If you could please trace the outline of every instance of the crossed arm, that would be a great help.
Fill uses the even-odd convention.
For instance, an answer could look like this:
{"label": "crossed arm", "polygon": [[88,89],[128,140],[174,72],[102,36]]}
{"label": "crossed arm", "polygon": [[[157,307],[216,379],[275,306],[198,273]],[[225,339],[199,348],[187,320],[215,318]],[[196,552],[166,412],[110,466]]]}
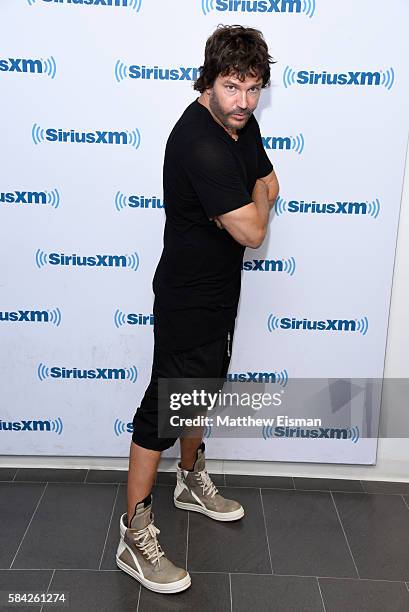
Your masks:
{"label": "crossed arm", "polygon": [[265,237],[267,230],[269,218],[269,213],[275,202],[279,191],[279,185],[274,170],[270,174],[257,180],[252,193],[252,202],[240,208],[213,218],[219,227],[224,229],[230,233],[236,241],[245,246],[253,248],[258,248],[262,243]]}

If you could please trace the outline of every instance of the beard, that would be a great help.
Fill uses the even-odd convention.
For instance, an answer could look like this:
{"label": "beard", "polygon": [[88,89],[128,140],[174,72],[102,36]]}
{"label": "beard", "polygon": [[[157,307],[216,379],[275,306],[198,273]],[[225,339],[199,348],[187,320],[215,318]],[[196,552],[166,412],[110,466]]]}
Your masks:
{"label": "beard", "polygon": [[[245,126],[252,114],[252,111],[245,110],[238,108],[230,112],[226,113],[223,109],[221,105],[217,96],[213,90],[210,95],[209,100],[209,106],[212,112],[223,125],[226,129],[241,129]],[[245,118],[242,124],[238,127],[236,123],[232,123],[230,117],[236,114],[244,114]]]}

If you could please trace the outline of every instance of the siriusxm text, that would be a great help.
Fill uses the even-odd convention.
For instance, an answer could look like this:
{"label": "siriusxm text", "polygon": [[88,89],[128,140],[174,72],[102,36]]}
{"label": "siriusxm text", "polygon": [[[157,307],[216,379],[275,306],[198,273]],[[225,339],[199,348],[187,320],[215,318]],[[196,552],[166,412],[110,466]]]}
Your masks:
{"label": "siriusxm text", "polygon": [[274,427],[274,434],[276,437],[299,438],[314,438],[337,439],[348,439],[349,437],[347,429],[339,428],[330,428],[308,429],[285,427]]}
{"label": "siriusxm text", "polygon": [[86,369],[58,367],[52,367],[50,370],[50,377],[60,379],[85,379],[108,380],[125,380],[127,377],[127,371],[123,368],[106,368]]}
{"label": "siriusxm text", "polygon": [[302,4],[301,0],[216,0],[215,9],[221,12],[225,11],[234,12],[243,12],[274,13],[291,12],[300,13],[302,10]]}
{"label": "siriusxm text", "polygon": [[276,373],[272,372],[249,372],[251,371],[243,373],[231,373],[227,374],[226,380],[230,382],[266,382],[275,383],[277,378]]}
{"label": "siriusxm text", "polygon": [[279,328],[284,329],[288,329],[297,330],[301,329],[306,330],[335,331],[357,331],[358,326],[356,320],[339,320],[335,319],[319,320],[299,319],[287,317],[280,318]]}
{"label": "siriusxm text", "polygon": [[351,71],[339,73],[323,71],[321,72],[316,72],[313,70],[301,70],[296,72],[296,82],[301,85],[345,85],[349,86],[354,85],[362,86],[373,85],[377,86],[381,84],[381,73],[377,71],[373,72]]}
{"label": "siriusxm text", "polygon": [[52,422],[48,420],[24,420],[12,422],[8,421],[8,422],[0,420],[0,431],[52,431]]}
{"label": "siriusxm text", "polygon": [[74,130],[66,130],[49,128],[45,130],[45,140],[52,142],[61,142],[65,143],[69,142],[74,143],[99,144],[109,144],[126,145],[131,143],[131,137],[127,132],[107,131],[103,131],[97,130],[93,132],[82,132]]}
{"label": "siriusxm text", "polygon": [[286,210],[290,213],[326,214],[346,214],[350,215],[353,214],[357,215],[361,214],[363,215],[367,214],[368,206],[367,202],[345,202],[337,201],[333,203],[318,203],[315,201],[309,202],[292,200],[288,202]]}
{"label": "siriusxm text", "polygon": [[146,315],[139,313],[128,313],[126,316],[126,323],[130,325],[143,325],[141,326],[151,325],[151,327],[154,323],[154,314]]}
{"label": "siriusxm text", "polygon": [[259,260],[255,259],[253,260],[249,260],[243,261],[242,266],[242,270],[249,271],[274,271],[282,272],[284,269],[284,262],[281,260]]}
{"label": "siriusxm text", "polygon": [[128,197],[127,201],[127,205],[132,208],[163,208],[164,206],[163,200],[155,196],[148,198],[150,197],[132,195]]}
{"label": "siriusxm text", "polygon": [[158,80],[185,81],[183,80],[191,81],[196,80],[199,75],[199,68],[195,67],[162,68],[158,66],[148,67],[144,65],[130,65],[128,69],[129,78],[133,79]]}
{"label": "siriusxm text", "polygon": [[292,148],[292,141],[290,137],[282,137],[266,136],[262,136],[263,147],[266,149],[271,150],[275,149],[282,150],[284,149],[289,150]]}
{"label": "siriusxm text", "polygon": [[80,266],[103,267],[128,267],[127,258],[125,255],[103,255],[99,254],[94,256],[80,256],[76,254],[70,255],[66,255],[63,253],[52,253],[48,255],[48,264],[52,265],[69,266]]}
{"label": "siriusxm text", "polygon": [[10,58],[9,58],[7,59],[0,59],[0,71],[3,72],[35,73],[43,74],[44,70],[44,66],[41,60],[37,59]]}
{"label": "siriusxm text", "polygon": [[47,195],[45,191],[38,192],[16,191],[10,192],[0,192],[0,203],[33,204],[47,204]]}
{"label": "siriusxm text", "polygon": [[38,311],[20,310],[18,311],[0,311],[0,321],[19,322],[50,322],[50,314],[46,311]]}
{"label": "siriusxm text", "polygon": [[43,0],[43,2],[49,3],[64,4],[85,5],[102,6],[125,7],[129,6],[129,0]]}

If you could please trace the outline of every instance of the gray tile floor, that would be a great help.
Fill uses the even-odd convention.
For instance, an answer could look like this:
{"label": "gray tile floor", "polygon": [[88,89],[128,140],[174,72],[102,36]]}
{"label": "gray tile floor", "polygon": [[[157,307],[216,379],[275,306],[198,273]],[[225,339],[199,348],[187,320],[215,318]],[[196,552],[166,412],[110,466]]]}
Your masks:
{"label": "gray tile floor", "polygon": [[126,490],[126,472],[86,470],[0,468],[0,593],[36,591],[69,593],[69,607],[62,608],[47,606],[0,606],[0,611],[34,611],[66,609],[76,612],[156,612],[160,611],[253,612],[401,612],[409,610],[409,484],[327,479],[226,475],[211,475],[223,496],[239,499],[246,511],[242,520],[231,523],[219,523],[201,515],[176,509],[173,504],[174,474],[159,473],[153,492],[153,510],[161,544],[170,559],[188,569],[192,577],[192,586],[185,592],[173,595],[159,595],[146,590],[115,566],[120,516],[125,510]]}

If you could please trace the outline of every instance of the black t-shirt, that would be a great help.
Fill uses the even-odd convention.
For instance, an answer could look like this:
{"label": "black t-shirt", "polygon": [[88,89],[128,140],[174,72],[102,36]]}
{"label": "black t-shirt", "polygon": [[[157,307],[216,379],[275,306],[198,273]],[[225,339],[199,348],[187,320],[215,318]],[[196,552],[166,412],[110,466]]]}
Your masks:
{"label": "black t-shirt", "polygon": [[250,118],[244,128],[239,130],[237,142],[214,120],[207,108],[195,100],[186,109],[172,130],[166,145],[163,175],[165,222],[163,251],[153,279],[155,321],[154,325],[155,341],[167,352],[180,352],[223,337],[234,326],[240,293],[242,260],[245,249],[225,230],[221,230],[209,218],[237,209],[250,203],[255,180],[269,174],[273,167],[264,150],[258,124],[254,116]]}

